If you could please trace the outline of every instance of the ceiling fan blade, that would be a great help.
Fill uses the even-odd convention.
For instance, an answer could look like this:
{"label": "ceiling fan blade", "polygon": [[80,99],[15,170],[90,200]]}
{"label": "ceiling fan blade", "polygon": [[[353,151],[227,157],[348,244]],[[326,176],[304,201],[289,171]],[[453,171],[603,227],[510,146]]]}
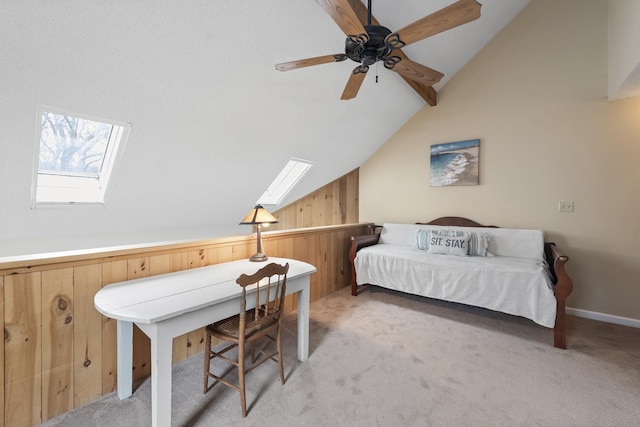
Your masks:
{"label": "ceiling fan blade", "polygon": [[[410,85],[414,90],[417,93],[431,106],[435,106],[437,103],[437,93],[431,85],[435,83],[423,84],[418,82],[407,77],[403,75],[400,75],[406,83]],[[395,55],[401,58],[401,62],[404,61],[410,61],[406,54],[400,49],[395,49],[393,52]]]}
{"label": "ceiling fan blade", "polygon": [[[346,0],[363,26],[368,24],[368,12],[367,8],[365,4],[363,4],[361,0]],[[372,15],[371,20],[373,25],[381,25]]]}
{"label": "ceiling fan blade", "polygon": [[442,73],[420,64],[410,60],[406,56],[391,69],[404,77],[410,79],[427,86],[431,86],[441,80],[444,75]]}
{"label": "ceiling fan blade", "polygon": [[366,34],[366,30],[351,6],[350,5],[348,0],[316,0],[332,18],[346,35],[355,35]]}
{"label": "ceiling fan blade", "polygon": [[356,97],[365,77],[369,67],[363,66],[357,66],[352,72],[350,76],[346,86],[341,97],[342,100],[348,100]]}
{"label": "ceiling fan blade", "polygon": [[481,6],[476,0],[461,0],[457,2],[439,10],[387,36],[387,40],[398,37],[402,43],[400,47],[408,45],[445,31],[470,22],[479,18]]}
{"label": "ceiling fan blade", "polygon": [[431,106],[437,105],[437,93],[432,86],[427,86],[405,77],[401,76],[406,83],[413,88],[415,92],[420,96]]}
{"label": "ceiling fan blade", "polygon": [[287,71],[300,68],[311,66],[319,65],[332,62],[340,62],[346,60],[347,56],[344,54],[335,54],[333,55],[327,55],[323,56],[304,59],[282,63],[276,64],[276,69],[280,71]]}

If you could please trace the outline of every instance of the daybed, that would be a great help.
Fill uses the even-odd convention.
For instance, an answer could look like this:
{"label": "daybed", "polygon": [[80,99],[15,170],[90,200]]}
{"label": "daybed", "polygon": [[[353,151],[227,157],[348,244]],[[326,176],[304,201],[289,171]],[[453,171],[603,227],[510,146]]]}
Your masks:
{"label": "daybed", "polygon": [[554,328],[554,347],[566,348],[565,319],[565,302],[574,287],[565,269],[568,257],[560,254],[553,243],[545,242],[544,233],[540,230],[511,229],[480,225],[474,221],[459,217],[442,217],[427,223],[405,224],[383,224],[380,234],[375,232],[376,226],[372,226],[373,234],[353,237],[349,255],[352,266],[352,295],[357,296],[359,285],[370,284],[413,294],[485,308],[527,318],[545,327]]}

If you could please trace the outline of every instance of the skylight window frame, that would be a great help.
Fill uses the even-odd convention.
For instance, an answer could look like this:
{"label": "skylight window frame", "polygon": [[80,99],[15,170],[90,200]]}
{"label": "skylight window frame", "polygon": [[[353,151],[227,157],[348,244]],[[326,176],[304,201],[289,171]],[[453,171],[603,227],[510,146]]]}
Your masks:
{"label": "skylight window frame", "polygon": [[288,195],[309,171],[316,162],[292,157],[257,201],[258,205],[278,206]]}
{"label": "skylight window frame", "polygon": [[[130,123],[79,113],[45,105],[39,105],[36,123],[36,142],[35,146],[31,201],[31,209],[48,209],[78,207],[95,208],[102,208],[105,204],[116,164],[119,163],[125,148],[131,128]],[[89,173],[75,173],[51,171],[40,171],[39,164],[42,133],[42,118],[44,112],[102,123],[112,127],[108,139],[107,145],[100,170],[97,174]]]}

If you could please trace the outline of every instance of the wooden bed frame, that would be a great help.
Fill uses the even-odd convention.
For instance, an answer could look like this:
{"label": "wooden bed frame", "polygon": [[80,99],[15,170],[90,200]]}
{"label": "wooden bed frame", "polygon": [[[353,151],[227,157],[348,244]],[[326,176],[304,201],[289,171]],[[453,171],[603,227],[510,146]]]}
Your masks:
{"label": "wooden bed frame", "polygon": [[[561,254],[553,242],[545,242],[545,256],[548,263],[554,286],[554,293],[556,301],[556,314],[554,330],[554,346],[562,349],[566,349],[566,327],[565,323],[566,311],[566,300],[573,290],[573,283],[566,270],[565,265],[569,260],[568,256]],[[380,236],[375,230],[383,226],[371,225],[372,234],[351,237],[351,246],[349,252],[349,257],[351,264],[352,275],[351,288],[353,296],[357,296],[357,287],[356,272],[354,262],[357,251],[365,247],[374,245],[378,243]],[[415,224],[428,225],[469,227],[478,227],[499,228],[495,225],[485,226],[467,218],[451,216],[437,218],[427,223],[417,223]]]}

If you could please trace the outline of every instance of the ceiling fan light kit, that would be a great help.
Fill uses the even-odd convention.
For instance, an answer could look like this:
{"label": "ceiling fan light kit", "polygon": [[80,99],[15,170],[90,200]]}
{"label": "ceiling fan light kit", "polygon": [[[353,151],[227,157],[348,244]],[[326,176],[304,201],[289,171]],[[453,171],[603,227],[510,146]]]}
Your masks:
{"label": "ceiling fan light kit", "polygon": [[369,0],[367,9],[359,0],[316,0],[334,20],[347,36],[345,43],[345,53],[311,58],[277,64],[275,69],[284,71],[333,62],[340,62],[349,59],[359,64],[352,72],[340,99],[351,99],[356,96],[370,66],[380,61],[385,67],[398,73],[422,96],[433,106],[425,94],[433,91],[431,86],[439,81],[444,75],[437,71],[412,61],[400,50],[405,46],[480,18],[481,4],[474,0],[460,0],[394,32],[378,23],[371,14],[371,0]]}

